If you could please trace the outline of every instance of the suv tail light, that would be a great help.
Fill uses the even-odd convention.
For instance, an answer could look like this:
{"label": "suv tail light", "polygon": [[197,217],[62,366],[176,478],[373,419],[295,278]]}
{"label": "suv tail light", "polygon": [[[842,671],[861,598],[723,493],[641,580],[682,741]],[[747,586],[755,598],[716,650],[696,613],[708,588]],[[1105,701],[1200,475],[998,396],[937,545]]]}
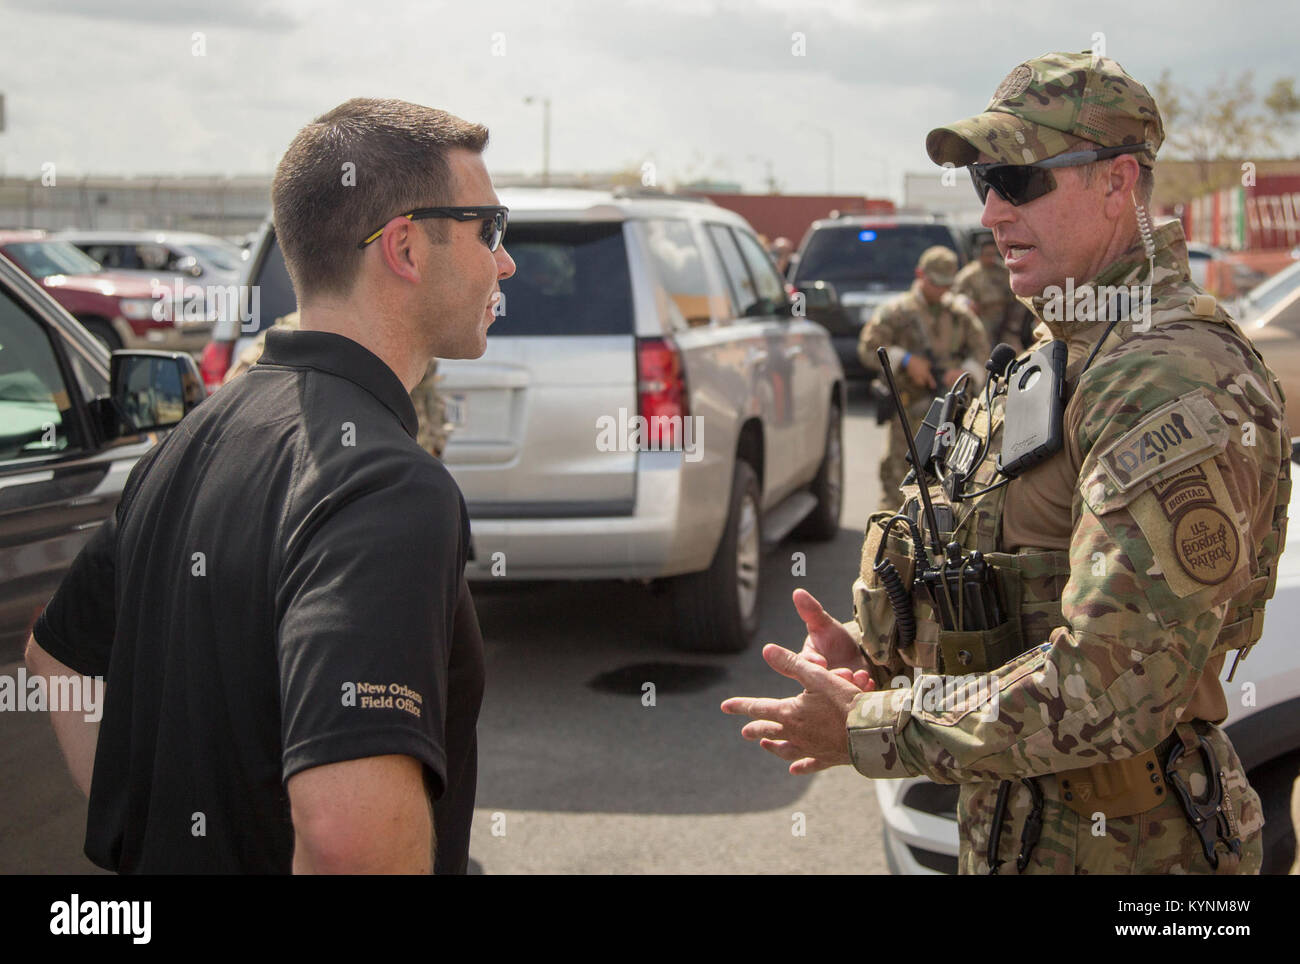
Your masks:
{"label": "suv tail light", "polygon": [[226,373],[230,367],[235,342],[217,341],[209,341],[202,352],[200,364],[200,371],[209,395],[221,386]]}
{"label": "suv tail light", "polygon": [[684,371],[680,352],[670,340],[659,338],[646,338],[637,341],[638,413],[646,421],[646,448],[662,451],[679,448],[683,442],[682,427],[689,413]]}

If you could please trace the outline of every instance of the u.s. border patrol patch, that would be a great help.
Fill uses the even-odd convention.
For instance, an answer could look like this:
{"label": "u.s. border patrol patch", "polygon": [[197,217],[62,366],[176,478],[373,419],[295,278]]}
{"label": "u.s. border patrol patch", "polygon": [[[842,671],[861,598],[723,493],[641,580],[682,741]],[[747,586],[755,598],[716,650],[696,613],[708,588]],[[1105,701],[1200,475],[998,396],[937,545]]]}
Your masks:
{"label": "u.s. border patrol patch", "polygon": [[1217,585],[1229,577],[1237,567],[1240,551],[1240,542],[1236,528],[1228,516],[1215,506],[1194,506],[1184,510],[1174,522],[1173,541],[1174,554],[1183,571],[1195,581],[1204,585]]}

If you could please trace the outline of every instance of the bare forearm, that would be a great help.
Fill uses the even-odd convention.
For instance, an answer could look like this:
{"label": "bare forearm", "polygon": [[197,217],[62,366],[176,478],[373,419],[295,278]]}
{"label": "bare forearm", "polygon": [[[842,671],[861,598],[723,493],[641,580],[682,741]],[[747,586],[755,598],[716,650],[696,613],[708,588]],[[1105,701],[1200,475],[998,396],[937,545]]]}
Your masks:
{"label": "bare forearm", "polygon": [[[60,677],[81,679],[81,675],[57,660],[40,647],[33,637],[29,637],[25,658],[29,677],[44,677],[48,709],[55,735],[73,780],[85,795],[89,796],[99,731],[99,710],[103,704],[104,686],[102,680],[94,679],[88,688],[79,682],[80,692],[93,694],[91,702],[77,707],[64,706],[53,698],[57,687],[51,686],[51,679]],[[67,692],[65,686],[57,689]]]}

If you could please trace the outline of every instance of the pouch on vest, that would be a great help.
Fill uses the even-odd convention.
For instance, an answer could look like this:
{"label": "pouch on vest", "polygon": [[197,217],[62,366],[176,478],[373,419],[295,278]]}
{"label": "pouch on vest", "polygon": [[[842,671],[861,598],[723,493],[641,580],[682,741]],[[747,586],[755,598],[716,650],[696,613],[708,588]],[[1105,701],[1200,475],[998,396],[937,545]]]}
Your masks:
{"label": "pouch on vest", "polygon": [[[875,559],[885,532],[885,523],[896,513],[882,510],[869,517],[864,540],[859,577],[854,586],[855,618],[862,632],[862,647],[868,658],[875,663],[888,666],[899,654],[897,620],[886,591],[874,569]],[[884,557],[894,564],[905,586],[911,585],[915,569],[915,561],[910,540],[900,537],[895,530],[890,533],[884,549]]]}

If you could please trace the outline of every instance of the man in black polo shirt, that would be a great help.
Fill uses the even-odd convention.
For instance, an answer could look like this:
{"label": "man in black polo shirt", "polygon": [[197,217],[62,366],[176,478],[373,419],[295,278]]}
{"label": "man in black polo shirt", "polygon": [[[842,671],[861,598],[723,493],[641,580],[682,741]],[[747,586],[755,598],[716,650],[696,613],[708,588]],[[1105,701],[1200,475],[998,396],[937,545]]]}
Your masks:
{"label": "man in black polo shirt", "polygon": [[301,310],[301,331],[271,331],[260,364],[198,407],[132,471],[116,514],[91,538],[34,628],[26,658],[35,673],[103,675],[106,687],[100,724],[71,713],[51,714],[73,777],[90,793],[86,854],[100,866],[122,872],[393,872],[465,872],[476,781],[475,730],[483,683],[481,638],[464,574],[470,531],[460,491],[444,467],[416,444],[417,417],[409,394],[433,357],[470,358],[482,355],[498,282],[515,272],[501,241],[506,221],[481,158],[488,131],[445,113],[398,101],[352,100],[301,130],[279,165],[273,188],[274,222]]}

